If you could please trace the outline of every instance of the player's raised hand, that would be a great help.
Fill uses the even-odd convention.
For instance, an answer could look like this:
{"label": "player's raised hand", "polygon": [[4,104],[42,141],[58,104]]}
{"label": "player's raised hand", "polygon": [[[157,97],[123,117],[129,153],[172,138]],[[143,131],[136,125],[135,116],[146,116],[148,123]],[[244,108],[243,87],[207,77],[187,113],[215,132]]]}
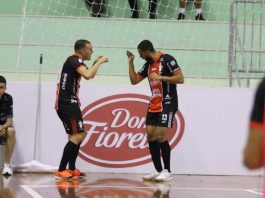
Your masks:
{"label": "player's raised hand", "polygon": [[103,56],[97,56],[97,59],[96,57],[95,62],[96,62]]}
{"label": "player's raised hand", "polygon": [[154,72],[150,74],[150,78],[153,80],[161,80],[161,76]]}
{"label": "player's raised hand", "polygon": [[134,59],[134,57],[135,57],[133,53],[129,51],[127,51],[128,63],[133,63]]}
{"label": "player's raised hand", "polygon": [[106,56],[98,56],[96,60],[98,63],[102,64],[108,62],[108,57]]}

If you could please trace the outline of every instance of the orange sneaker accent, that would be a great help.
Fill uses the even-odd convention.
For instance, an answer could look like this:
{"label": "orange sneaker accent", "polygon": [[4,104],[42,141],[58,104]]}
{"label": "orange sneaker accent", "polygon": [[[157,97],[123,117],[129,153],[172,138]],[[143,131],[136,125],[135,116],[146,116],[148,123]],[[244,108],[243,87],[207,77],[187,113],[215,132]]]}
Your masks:
{"label": "orange sneaker accent", "polygon": [[68,169],[68,171],[72,174],[73,178],[73,179],[77,179],[85,176],[85,173],[82,172],[78,169],[73,170],[73,171]]}
{"label": "orange sneaker accent", "polygon": [[60,178],[63,179],[67,179],[73,177],[73,175],[71,174],[72,173],[67,170],[63,170],[65,171],[56,171],[55,176]]}

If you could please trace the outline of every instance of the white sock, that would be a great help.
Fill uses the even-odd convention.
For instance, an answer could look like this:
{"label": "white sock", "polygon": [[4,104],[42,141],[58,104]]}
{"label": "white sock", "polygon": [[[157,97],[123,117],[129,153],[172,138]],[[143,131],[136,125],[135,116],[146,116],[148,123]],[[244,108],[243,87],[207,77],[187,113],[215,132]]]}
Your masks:
{"label": "white sock", "polygon": [[180,13],[184,14],[185,12],[185,8],[179,8],[179,13]]}
{"label": "white sock", "polygon": [[202,13],[202,9],[195,9],[195,11],[196,15],[197,15]]}

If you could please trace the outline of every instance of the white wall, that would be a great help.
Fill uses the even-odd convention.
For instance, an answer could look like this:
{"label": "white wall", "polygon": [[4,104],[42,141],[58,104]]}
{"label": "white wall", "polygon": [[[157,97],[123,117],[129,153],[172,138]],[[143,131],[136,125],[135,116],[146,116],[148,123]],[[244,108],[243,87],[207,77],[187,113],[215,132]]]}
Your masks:
{"label": "white wall", "polygon": [[[181,87],[179,90],[179,108],[185,119],[185,128],[184,133],[180,141],[172,150],[172,172],[178,174],[207,174],[242,175],[257,174],[260,172],[249,172],[242,165],[242,150],[246,140],[248,121],[254,93],[253,89],[225,88],[185,88]],[[13,96],[14,102],[15,123],[17,132],[17,143],[13,161],[15,165],[28,162],[33,159],[34,137],[36,124],[37,90],[37,85],[26,83],[9,83],[7,92]],[[57,166],[60,160],[63,148],[67,140],[63,126],[54,109],[55,93],[55,84],[42,84],[41,98],[40,121],[37,126],[38,131],[37,142],[37,156],[36,160],[48,165]],[[149,159],[147,148],[129,148],[128,142],[124,141],[122,146],[118,148],[95,147],[95,140],[91,137],[87,145],[83,145],[82,152],[91,155],[104,161],[112,161],[109,166],[117,166],[112,162],[116,160],[123,164],[127,160],[136,160]],[[150,95],[149,87],[139,86],[97,85],[84,84],[81,88],[81,94],[82,110],[100,99],[118,94],[135,94]],[[110,127],[112,121],[110,116],[115,116],[109,111],[119,108],[128,108],[131,113],[143,118],[146,112],[145,103],[140,101],[136,102],[131,101],[127,103],[125,101],[107,104],[105,108],[102,103],[97,104],[107,110],[99,111],[94,110],[88,115],[89,121],[106,121],[107,125]],[[78,166],[82,169],[87,171],[108,172],[148,172],[153,169],[152,163],[124,168],[107,167],[103,167],[86,162],[83,158],[78,158]],[[114,131],[121,136],[123,132],[144,133],[144,128],[129,128],[127,123],[127,126],[106,129],[107,134]],[[180,125],[179,118],[177,118],[178,124],[177,128],[171,135],[173,139],[179,135]],[[137,136],[133,145],[139,145],[142,140],[139,134],[137,143]],[[98,134],[92,134],[94,138]],[[103,129],[97,128],[96,131]]]}

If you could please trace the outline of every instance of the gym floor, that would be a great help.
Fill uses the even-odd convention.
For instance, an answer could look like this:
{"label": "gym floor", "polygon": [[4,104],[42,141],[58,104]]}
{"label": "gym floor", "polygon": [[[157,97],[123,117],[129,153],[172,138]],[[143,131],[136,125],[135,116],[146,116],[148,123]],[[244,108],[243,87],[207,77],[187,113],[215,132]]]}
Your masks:
{"label": "gym floor", "polygon": [[234,198],[238,197],[243,198],[255,198],[262,197],[262,178],[254,176],[228,176],[178,175],[174,175],[171,181],[164,183],[144,182],[141,180],[142,174],[134,174],[88,173],[85,179],[77,181],[66,181],[56,180],[52,174],[41,174],[17,173],[8,178],[1,176],[2,184],[1,190],[3,195],[0,197],[11,198],[9,197],[30,198],[55,198],[59,197],[68,198],[86,197],[101,198],[162,198],[201,198]]}

